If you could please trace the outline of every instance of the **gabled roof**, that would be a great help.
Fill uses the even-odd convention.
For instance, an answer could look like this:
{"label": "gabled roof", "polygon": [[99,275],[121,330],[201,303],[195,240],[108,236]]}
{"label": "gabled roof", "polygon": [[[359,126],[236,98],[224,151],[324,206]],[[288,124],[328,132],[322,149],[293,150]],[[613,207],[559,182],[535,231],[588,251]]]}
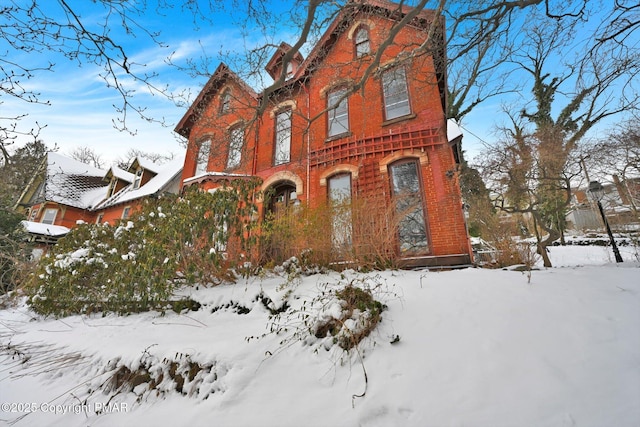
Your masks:
{"label": "gabled roof", "polygon": [[142,186],[136,189],[133,188],[133,184],[128,185],[110,197],[93,207],[94,211],[104,209],[119,204],[128,202],[167,191],[174,180],[178,179],[181,173],[184,162],[184,158],[177,158],[167,163],[162,165],[153,164],[158,173]]}
{"label": "gabled roof", "polygon": [[[381,15],[390,19],[397,20],[401,19],[414,8],[409,6],[382,0],[362,0],[360,1],[350,1],[340,12],[325,32],[319,41],[314,47],[308,57],[301,66],[294,77],[296,79],[310,73],[315,69],[314,65],[323,60],[328,53],[340,34],[347,29],[349,25],[356,15],[360,13]],[[409,24],[416,27],[425,28],[430,24],[436,15],[435,10],[423,9],[417,15]]]}
{"label": "gabled roof", "polygon": [[[278,79],[278,74],[282,71],[280,70],[282,59],[292,48],[288,43],[282,42],[270,60],[265,67],[265,69],[274,80]],[[291,61],[293,63],[299,64],[303,62],[304,58],[300,52],[296,52],[293,57]]]}
{"label": "gabled roof", "polygon": [[103,194],[106,187],[103,177],[105,176],[105,171],[64,156],[54,152],[48,152],[46,159],[45,184],[45,190],[44,197],[46,201],[50,201],[65,205],[83,209],[91,208],[92,204],[95,202],[96,190],[100,190]]}
{"label": "gabled roof", "polygon": [[254,90],[248,85],[224,63],[221,63],[212,75],[199,94],[175,128],[174,131],[187,139],[193,125],[198,119],[213,97],[215,93],[221,89],[228,80],[234,81],[252,98],[257,99],[258,96]]}
{"label": "gabled roof", "polygon": [[103,180],[110,181],[114,177],[129,183],[133,182],[134,178],[134,174],[124,170],[116,166],[110,167],[105,176]]}
{"label": "gabled roof", "polygon": [[133,160],[128,170],[131,173],[135,172],[139,167],[152,172],[157,173],[161,166],[155,163],[154,162],[143,157],[137,157],[133,159]]}

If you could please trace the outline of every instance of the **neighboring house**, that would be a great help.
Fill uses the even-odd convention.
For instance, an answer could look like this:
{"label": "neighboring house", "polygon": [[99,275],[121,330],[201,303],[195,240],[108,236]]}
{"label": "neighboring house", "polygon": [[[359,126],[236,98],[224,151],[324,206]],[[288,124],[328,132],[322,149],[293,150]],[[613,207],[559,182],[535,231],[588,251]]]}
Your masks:
{"label": "neighboring house", "polygon": [[[361,89],[349,94],[349,89],[360,79],[389,32],[410,8],[383,1],[352,3],[338,15],[306,59],[299,53],[292,55],[288,44],[282,42],[265,68],[274,80],[283,79],[282,85],[274,91],[258,94],[223,63],[219,66],[174,131],[189,140],[182,176],[182,186],[197,185],[208,191],[229,180],[256,176],[262,179],[262,190],[273,195],[269,201],[261,205],[262,215],[283,205],[305,202],[313,207],[338,199],[365,198],[379,207],[372,215],[408,198],[416,204],[400,224],[397,239],[397,253],[411,265],[458,265],[471,263],[471,249],[466,229],[457,175],[460,133],[447,137],[444,19],[433,11],[424,10],[397,34],[393,43],[385,49],[378,67]],[[434,19],[438,29],[431,35],[433,55],[409,55],[410,51],[424,43]]]}
{"label": "neighboring house", "polygon": [[114,167],[105,171],[50,151],[43,160],[41,167],[24,190],[15,206],[15,210],[24,214],[28,218],[23,223],[33,240],[44,243],[54,243],[79,221],[100,223],[107,222],[114,223],[119,220],[128,218],[141,204],[146,197],[158,196],[164,193],[179,193],[180,181],[183,159],[177,159],[162,165],[158,165],[145,159],[135,158],[127,171]]}
{"label": "neighboring house", "polygon": [[106,171],[91,166],[54,152],[49,152],[44,158],[38,171],[33,177],[21,195],[15,206],[15,210],[25,214],[28,221],[71,228],[79,221],[89,222],[93,220],[91,209],[97,203],[104,198],[106,191],[106,184],[103,180]]}
{"label": "neighboring house", "polygon": [[108,184],[108,188],[105,193],[106,197],[92,208],[96,223],[102,223],[107,222],[112,224],[119,220],[129,218],[140,206],[140,202],[147,197],[155,197],[167,193],[177,194],[180,189],[180,180],[184,161],[182,158],[176,159],[162,165],[158,165],[143,158],[135,158],[127,171],[112,166],[103,177]]}
{"label": "neighboring house", "polygon": [[[640,178],[631,177],[623,181],[616,175],[612,175],[612,181],[608,183],[602,183],[604,192],[601,202],[610,226],[615,229],[623,229],[631,225],[637,226],[640,222],[640,218],[638,214],[638,206],[640,202]],[[566,217],[570,228],[579,230],[598,229],[603,226],[601,217],[589,196],[586,188],[580,188],[573,191],[570,209]]]}

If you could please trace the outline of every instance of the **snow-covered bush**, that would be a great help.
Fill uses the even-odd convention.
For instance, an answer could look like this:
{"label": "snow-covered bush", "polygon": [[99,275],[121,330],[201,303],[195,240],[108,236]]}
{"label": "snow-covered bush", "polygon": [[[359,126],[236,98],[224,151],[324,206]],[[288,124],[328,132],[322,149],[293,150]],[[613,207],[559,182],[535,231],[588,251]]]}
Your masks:
{"label": "snow-covered bush", "polygon": [[196,190],[188,191],[181,196],[169,196],[148,200],[140,211],[129,220],[116,226],[87,224],[81,224],[66,236],[41,260],[36,274],[32,276],[27,290],[32,308],[41,314],[61,316],[78,313],[103,312],[127,313],[166,308],[170,301],[175,286],[199,283],[217,284],[234,277],[229,273],[234,266],[225,252],[231,248],[237,253],[251,243],[251,214],[256,209],[250,200],[258,182],[241,182],[231,185],[230,191],[218,191],[213,194]]}

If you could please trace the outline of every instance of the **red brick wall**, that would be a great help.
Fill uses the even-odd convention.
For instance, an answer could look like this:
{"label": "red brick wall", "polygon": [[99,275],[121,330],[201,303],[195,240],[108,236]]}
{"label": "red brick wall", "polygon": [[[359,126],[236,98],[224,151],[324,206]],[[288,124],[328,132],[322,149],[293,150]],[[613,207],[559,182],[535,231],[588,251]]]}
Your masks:
{"label": "red brick wall", "polygon": [[[293,83],[271,96],[267,108],[247,133],[257,137],[257,144],[247,143],[244,158],[256,157],[253,171],[245,163],[235,172],[255,174],[266,180],[283,171],[296,174],[302,181],[303,191],[297,195],[303,201],[308,200],[312,206],[325,202],[328,188],[320,182],[332,168],[348,165],[356,167],[358,178],[352,177],[352,189],[356,197],[378,197],[388,203],[390,199],[390,183],[386,168],[380,162],[390,158],[417,157],[420,161],[432,255],[469,254],[469,249],[455,162],[445,134],[446,122],[432,57],[425,55],[416,57],[405,63],[412,116],[385,122],[381,79],[374,75],[367,80],[363,89],[349,96],[349,134],[340,138],[327,140],[327,93],[333,88],[358,82],[371,60],[371,56],[354,59],[354,45],[348,34],[358,25],[358,18],[342,32],[310,78],[303,84]],[[229,127],[229,120],[216,114],[220,99],[213,93],[212,98],[203,116],[191,132],[183,178],[193,174],[196,143],[206,135],[216,135],[217,130]],[[291,162],[274,167],[275,115],[282,106],[289,107],[293,105]],[[417,47],[425,38],[426,34],[412,27],[407,27],[398,34],[393,45],[386,50],[380,62],[383,66],[401,53]],[[369,26],[372,51],[376,48],[388,33],[393,22],[377,16],[361,16]],[[227,150],[224,144],[212,152],[209,171],[224,171]],[[238,116],[246,114],[245,121],[255,112],[249,108],[238,112]],[[425,131],[419,136],[409,136],[416,130]],[[346,148],[349,142],[355,151],[352,155]],[[397,140],[384,140],[389,135],[398,136]],[[367,149],[361,149],[367,140]]]}

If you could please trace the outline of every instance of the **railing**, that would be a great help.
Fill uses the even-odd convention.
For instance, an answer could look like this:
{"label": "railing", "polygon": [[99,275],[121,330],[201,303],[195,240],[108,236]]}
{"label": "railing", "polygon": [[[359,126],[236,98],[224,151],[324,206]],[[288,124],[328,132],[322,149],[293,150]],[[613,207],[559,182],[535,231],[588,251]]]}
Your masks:
{"label": "railing", "polygon": [[312,150],[309,154],[311,167],[317,166],[324,163],[340,161],[356,157],[363,157],[383,153],[390,153],[398,150],[431,147],[443,144],[444,139],[439,129],[434,127],[428,127],[430,128],[406,129],[399,130],[392,133],[382,134],[370,137],[360,138],[354,138],[327,143],[323,148],[316,150]]}

